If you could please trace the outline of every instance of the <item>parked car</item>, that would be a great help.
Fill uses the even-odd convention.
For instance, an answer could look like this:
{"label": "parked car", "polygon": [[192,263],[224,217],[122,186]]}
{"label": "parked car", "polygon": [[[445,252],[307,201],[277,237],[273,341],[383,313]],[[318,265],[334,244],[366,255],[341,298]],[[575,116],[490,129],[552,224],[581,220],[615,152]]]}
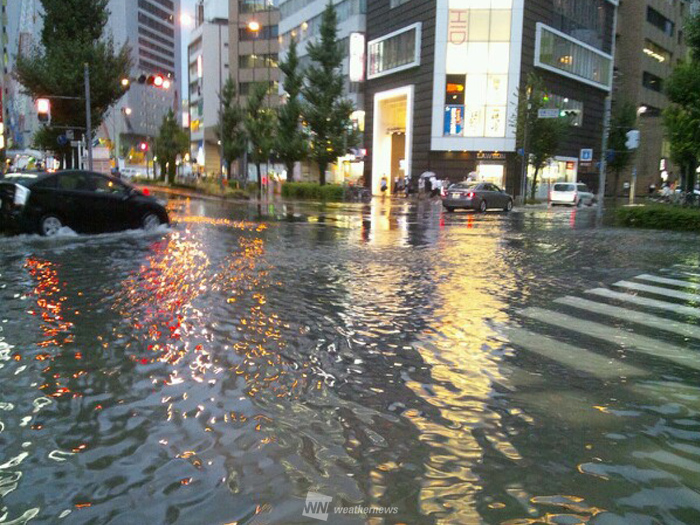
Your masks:
{"label": "parked car", "polygon": [[591,206],[596,202],[596,197],[588,188],[584,183],[555,183],[552,188],[549,195],[549,202],[552,206],[557,205],[561,205],[580,206],[584,204]]}
{"label": "parked car", "polygon": [[54,173],[38,172],[13,173],[0,180],[0,231],[31,233],[39,233],[45,236],[55,236],[62,227],[66,226],[77,232],[96,233],[139,228],[150,229],[169,222],[168,212],[156,199],[124,182],[113,177],[91,172],[75,170]]}
{"label": "parked car", "polygon": [[444,192],[442,203],[444,207],[448,212],[453,212],[456,208],[471,209],[476,211],[485,212],[490,208],[498,208],[508,212],[512,210],[513,206],[513,198],[494,184],[483,182],[479,183],[471,182],[463,182],[450,185]]}

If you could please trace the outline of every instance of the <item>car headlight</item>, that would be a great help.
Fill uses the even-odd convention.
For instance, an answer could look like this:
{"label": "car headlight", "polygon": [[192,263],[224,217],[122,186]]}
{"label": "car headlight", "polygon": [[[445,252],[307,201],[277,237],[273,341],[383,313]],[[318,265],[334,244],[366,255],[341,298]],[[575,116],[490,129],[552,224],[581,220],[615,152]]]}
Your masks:
{"label": "car headlight", "polygon": [[24,206],[27,202],[31,192],[28,188],[20,185],[15,185],[14,204],[18,206]]}

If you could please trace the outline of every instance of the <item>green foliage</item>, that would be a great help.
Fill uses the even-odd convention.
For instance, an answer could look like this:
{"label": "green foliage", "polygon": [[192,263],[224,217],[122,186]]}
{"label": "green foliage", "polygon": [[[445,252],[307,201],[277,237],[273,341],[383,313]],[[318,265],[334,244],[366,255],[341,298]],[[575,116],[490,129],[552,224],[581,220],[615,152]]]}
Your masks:
{"label": "green foliage", "polygon": [[305,200],[317,200],[329,202],[339,202],[344,200],[345,191],[343,186],[335,185],[322,185],[314,183],[297,183],[287,182],[282,187],[282,196],[286,198]]}
{"label": "green foliage", "polygon": [[689,60],[679,63],[665,82],[665,91],[672,104],[664,112],[664,121],[667,137],[670,143],[672,160],[679,165],[685,176],[686,192],[692,188],[697,160],[700,155],[700,15],[695,15],[688,19],[685,26],[686,36],[686,41],[691,51]]}
{"label": "green foliage", "polygon": [[[106,113],[123,95],[121,79],[128,76],[131,69],[131,56],[128,45],[116,50],[112,38],[104,36],[104,29],[108,19],[107,0],[41,0],[45,15],[41,41],[41,45],[26,55],[18,57],[14,75],[33,98],[57,96],[84,97],[84,63],[89,65],[91,85],[91,107],[92,125],[95,130],[100,126]],[[34,140],[37,145],[65,154],[70,151],[70,147],[60,150],[55,138],[63,132],[59,127],[85,128],[86,117],[84,100],[51,99],[52,126],[57,126],[41,132]]]}
{"label": "green foliage", "polygon": [[700,232],[700,210],[663,205],[649,206],[625,207],[619,208],[616,212],[616,220],[621,226],[652,229]]}
{"label": "green foliage", "polygon": [[303,109],[304,118],[310,130],[311,140],[310,156],[319,166],[321,186],[325,184],[325,176],[328,165],[347,152],[354,144],[350,117],[354,109],[352,103],[344,98],[344,79],[341,69],[343,54],[337,36],[337,14],[333,4],[330,0],[323,14],[320,29],[320,39],[308,45],[308,53],[312,63],[306,71],[306,85],[302,92],[306,103]]}
{"label": "green foliage", "polygon": [[[219,116],[219,128],[217,131],[217,135],[222,142],[223,159],[227,166],[227,172],[231,175],[231,165],[244,154],[247,140],[244,124],[245,114],[240,106],[235,84],[230,77],[226,82],[220,95],[221,109]],[[220,136],[223,130],[223,138]]]}
{"label": "green foliage", "polygon": [[609,149],[614,150],[614,156],[608,163],[608,167],[614,174],[614,188],[613,193],[616,197],[618,193],[620,175],[626,168],[629,164],[633,155],[633,151],[627,149],[627,132],[635,128],[637,118],[636,109],[634,105],[628,102],[624,102],[615,106],[613,110],[609,140]]}
{"label": "green foliage", "polygon": [[185,155],[189,149],[189,136],[179,125],[172,110],[171,110],[164,116],[158,135],[155,140],[153,150],[153,154],[158,157],[158,162],[161,167],[161,173],[164,177],[167,172],[169,184],[175,183],[176,169],[176,160],[179,155]]}
{"label": "green foliage", "polygon": [[528,162],[535,168],[530,198],[534,201],[537,187],[537,178],[539,173],[547,164],[549,160],[556,152],[561,142],[568,132],[568,120],[562,119],[538,119],[538,111],[546,107],[548,92],[542,79],[534,73],[529,73],[526,86],[519,95],[517,115],[516,140],[526,151]]}
{"label": "green foliage", "polygon": [[291,180],[295,163],[304,159],[308,154],[308,135],[302,127],[302,108],[300,97],[303,84],[303,73],[299,68],[299,63],[296,40],[292,37],[286,60],[280,63],[279,67],[284,76],[283,86],[287,97],[285,104],[280,107],[278,111],[277,128],[275,144],[275,150],[279,159],[286,167],[288,176]]}
{"label": "green foliage", "polygon": [[266,103],[266,99],[269,87],[264,84],[255,84],[248,98],[244,124],[250,146],[249,160],[256,165],[258,178],[258,191],[261,192],[262,182],[260,164],[269,160],[274,147],[275,113]]}

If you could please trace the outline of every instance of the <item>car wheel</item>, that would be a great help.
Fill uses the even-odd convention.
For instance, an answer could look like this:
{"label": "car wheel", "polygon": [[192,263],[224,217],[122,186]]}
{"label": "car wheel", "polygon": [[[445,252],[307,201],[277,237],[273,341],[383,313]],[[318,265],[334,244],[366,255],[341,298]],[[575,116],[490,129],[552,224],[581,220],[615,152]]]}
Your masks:
{"label": "car wheel", "polygon": [[509,199],[504,209],[505,212],[510,212],[513,208],[513,200],[511,199]]}
{"label": "car wheel", "polygon": [[590,199],[587,204],[588,207],[592,207],[594,205],[595,201],[594,199]]}
{"label": "car wheel", "polygon": [[142,228],[147,231],[153,230],[162,224],[160,217],[156,214],[152,213],[147,213],[142,219]]}
{"label": "car wheel", "polygon": [[55,215],[51,214],[47,214],[40,219],[39,226],[39,233],[43,236],[48,237],[52,237],[57,235],[63,226],[61,219]]}
{"label": "car wheel", "polygon": [[486,201],[482,199],[479,205],[479,212],[484,213],[487,211],[488,206]]}

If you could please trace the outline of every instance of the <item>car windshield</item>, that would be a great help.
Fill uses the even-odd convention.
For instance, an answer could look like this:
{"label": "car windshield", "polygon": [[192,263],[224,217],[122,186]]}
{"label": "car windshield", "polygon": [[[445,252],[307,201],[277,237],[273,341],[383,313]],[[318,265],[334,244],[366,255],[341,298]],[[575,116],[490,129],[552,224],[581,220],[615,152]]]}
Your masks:
{"label": "car windshield", "polygon": [[0,179],[0,181],[6,182],[10,182],[18,184],[27,185],[29,186],[47,174],[39,172],[33,173],[26,173],[18,172],[16,173],[7,173],[4,178]]}
{"label": "car windshield", "polygon": [[450,189],[467,189],[472,190],[476,189],[479,184],[478,183],[468,182],[460,182],[462,183],[457,183],[450,186]]}
{"label": "car windshield", "polygon": [[554,191],[561,192],[566,192],[575,191],[576,187],[572,184],[555,184],[554,187]]}

